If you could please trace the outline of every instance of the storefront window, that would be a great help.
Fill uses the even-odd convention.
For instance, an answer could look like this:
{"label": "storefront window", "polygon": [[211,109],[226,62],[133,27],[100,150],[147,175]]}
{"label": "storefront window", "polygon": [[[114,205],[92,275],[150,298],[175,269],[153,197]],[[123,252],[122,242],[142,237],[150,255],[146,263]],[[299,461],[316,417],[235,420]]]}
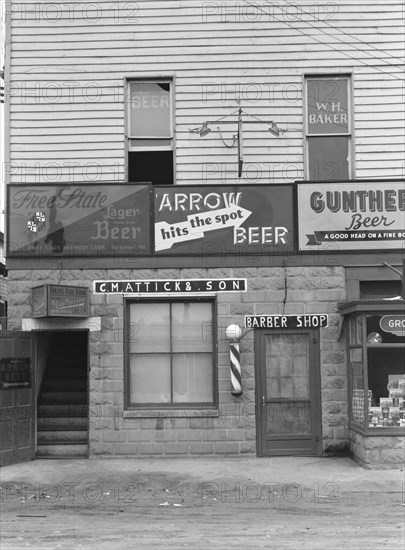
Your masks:
{"label": "storefront window", "polygon": [[395,427],[405,427],[405,412],[404,408],[405,388],[405,315],[374,315],[366,317],[367,336],[368,382],[371,399],[368,415],[368,428]]}
{"label": "storefront window", "polygon": [[388,298],[392,299],[396,298],[401,297],[402,290],[402,286],[401,281],[383,281],[379,280],[377,281],[361,281],[359,286],[360,290],[360,299],[365,300],[387,299]]}
{"label": "storefront window", "polygon": [[352,420],[357,423],[364,424],[364,380],[363,357],[363,353],[362,348],[355,348],[350,350],[349,354],[350,358],[350,365],[352,376]]}
{"label": "storefront window", "polygon": [[213,302],[134,302],[129,304],[129,315],[127,331],[128,339],[128,371],[127,406],[148,406],[161,407],[203,404],[214,404],[213,327]]}
{"label": "storefront window", "polygon": [[348,340],[348,356],[350,384],[351,423],[370,433],[382,433],[391,432],[395,429],[403,431],[405,427],[405,315],[398,312],[391,313],[387,310],[387,314],[361,313],[347,318]]}

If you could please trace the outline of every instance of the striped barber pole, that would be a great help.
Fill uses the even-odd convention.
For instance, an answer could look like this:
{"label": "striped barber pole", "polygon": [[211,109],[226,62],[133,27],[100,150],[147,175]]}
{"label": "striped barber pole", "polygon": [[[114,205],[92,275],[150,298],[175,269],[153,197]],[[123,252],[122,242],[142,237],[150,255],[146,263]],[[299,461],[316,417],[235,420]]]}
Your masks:
{"label": "striped barber pole", "polygon": [[240,357],[239,346],[239,342],[230,342],[230,353],[231,375],[231,386],[232,384],[231,394],[237,397],[241,396],[243,392],[241,382],[242,382],[241,375]]}

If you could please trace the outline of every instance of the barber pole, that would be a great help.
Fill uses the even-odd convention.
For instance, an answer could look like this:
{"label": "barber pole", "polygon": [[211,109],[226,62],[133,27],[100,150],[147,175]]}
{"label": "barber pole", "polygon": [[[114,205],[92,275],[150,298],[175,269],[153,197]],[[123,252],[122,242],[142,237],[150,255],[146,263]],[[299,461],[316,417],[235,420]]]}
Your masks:
{"label": "barber pole", "polygon": [[231,394],[237,397],[241,396],[243,392],[241,382],[241,370],[240,361],[239,342],[230,342],[230,353],[231,375],[231,383],[232,387]]}

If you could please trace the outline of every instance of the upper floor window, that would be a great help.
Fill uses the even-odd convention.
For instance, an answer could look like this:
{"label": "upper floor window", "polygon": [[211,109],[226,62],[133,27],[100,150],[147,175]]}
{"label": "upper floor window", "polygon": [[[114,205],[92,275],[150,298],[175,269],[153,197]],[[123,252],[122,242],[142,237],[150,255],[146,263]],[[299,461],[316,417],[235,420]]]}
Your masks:
{"label": "upper floor window", "polygon": [[320,181],[353,179],[351,105],[350,80],[349,76],[337,76],[317,77],[306,77],[306,141],[305,145],[306,167],[306,179]]}
{"label": "upper floor window", "polygon": [[150,182],[154,184],[173,184],[174,155],[173,136],[173,115],[172,82],[168,80],[156,80],[128,81],[127,124],[128,152],[128,180],[132,182]]}

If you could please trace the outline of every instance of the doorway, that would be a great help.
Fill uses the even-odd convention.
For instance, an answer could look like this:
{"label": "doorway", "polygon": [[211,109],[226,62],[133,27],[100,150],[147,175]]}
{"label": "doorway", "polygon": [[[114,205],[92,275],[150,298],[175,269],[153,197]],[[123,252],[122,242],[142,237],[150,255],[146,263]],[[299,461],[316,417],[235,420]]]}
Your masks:
{"label": "doorway", "polygon": [[36,457],[43,458],[71,458],[88,457],[88,330],[69,330],[67,331],[35,331],[34,336],[35,348],[37,414],[36,433]]}
{"label": "doorway", "polygon": [[257,415],[257,456],[320,456],[322,451],[321,442],[320,380],[319,357],[319,342],[318,331],[313,329],[298,331],[290,330],[277,331],[255,330],[255,352]]}

